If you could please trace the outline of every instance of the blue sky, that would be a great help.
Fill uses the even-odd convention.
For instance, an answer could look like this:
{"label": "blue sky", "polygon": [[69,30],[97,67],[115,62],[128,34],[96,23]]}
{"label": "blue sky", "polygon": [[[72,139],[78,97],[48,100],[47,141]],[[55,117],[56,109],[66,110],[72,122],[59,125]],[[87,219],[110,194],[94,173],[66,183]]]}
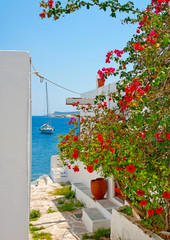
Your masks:
{"label": "blue sky", "polygon": [[[136,31],[136,25],[122,25],[120,20],[125,16],[119,13],[117,19],[111,18],[108,11],[104,12],[94,8],[90,10],[82,9],[75,13],[66,16],[57,21],[50,19],[41,20],[39,13],[43,11],[39,6],[39,1],[31,0],[9,0],[1,2],[0,29],[1,30],[0,45],[0,50],[22,50],[30,52],[34,66],[41,75],[65,87],[77,92],[84,92],[96,88],[96,77],[97,71],[103,67],[115,67],[114,63],[105,64],[105,56],[108,51],[116,49],[122,50],[126,43]],[[50,107],[51,113],[55,111],[69,111],[76,110],[71,106],[65,106],[65,99],[68,97],[79,97],[79,95],[73,94],[52,85],[48,83],[48,88]],[[45,92],[45,84],[40,82],[38,78],[32,75],[32,115],[42,115],[46,113]],[[141,9],[145,9],[147,4],[151,2],[148,0],[142,1],[134,0],[135,5]],[[112,78],[106,82],[106,84],[115,80]],[[126,2],[125,0],[119,2]]]}

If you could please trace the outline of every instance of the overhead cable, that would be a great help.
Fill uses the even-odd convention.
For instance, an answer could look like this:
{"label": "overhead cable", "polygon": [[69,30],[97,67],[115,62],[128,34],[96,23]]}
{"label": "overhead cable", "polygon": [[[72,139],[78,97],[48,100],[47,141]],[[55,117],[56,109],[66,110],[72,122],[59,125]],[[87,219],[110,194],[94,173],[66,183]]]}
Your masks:
{"label": "overhead cable", "polygon": [[31,64],[34,70],[35,71],[31,73],[34,74],[40,78],[40,82],[42,83],[44,79],[45,80],[56,86],[61,88],[65,90],[73,93],[78,94],[80,95],[81,93],[76,92],[66,88],[50,80],[39,74],[38,70],[37,72],[36,70],[32,63],[32,62],[31,60]]}

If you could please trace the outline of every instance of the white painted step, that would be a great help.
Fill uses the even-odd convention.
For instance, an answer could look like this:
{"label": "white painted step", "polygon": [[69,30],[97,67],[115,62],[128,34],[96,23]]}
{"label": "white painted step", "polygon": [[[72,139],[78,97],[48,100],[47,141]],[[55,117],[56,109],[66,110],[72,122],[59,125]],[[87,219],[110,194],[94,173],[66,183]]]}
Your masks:
{"label": "white painted step", "polygon": [[103,228],[108,229],[110,228],[110,220],[103,215],[97,208],[86,208],[82,210],[84,211],[83,212],[82,219],[85,225],[89,232],[94,232],[98,230],[99,228]]}

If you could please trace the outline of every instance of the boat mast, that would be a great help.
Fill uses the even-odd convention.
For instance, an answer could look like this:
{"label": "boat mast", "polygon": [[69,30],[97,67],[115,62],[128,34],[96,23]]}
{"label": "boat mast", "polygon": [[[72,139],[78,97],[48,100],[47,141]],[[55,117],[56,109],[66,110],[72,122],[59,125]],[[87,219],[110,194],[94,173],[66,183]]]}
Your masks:
{"label": "boat mast", "polygon": [[[49,116],[49,111],[48,100],[48,96],[47,85],[47,81],[46,83],[46,99],[47,113],[47,119]],[[48,123],[49,125],[49,122]]]}

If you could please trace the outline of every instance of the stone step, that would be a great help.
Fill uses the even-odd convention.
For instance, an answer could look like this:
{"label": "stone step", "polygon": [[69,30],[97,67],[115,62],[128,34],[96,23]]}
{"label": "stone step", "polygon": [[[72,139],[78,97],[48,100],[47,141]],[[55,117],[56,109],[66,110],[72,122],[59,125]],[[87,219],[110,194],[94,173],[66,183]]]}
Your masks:
{"label": "stone step", "polygon": [[120,205],[122,206],[123,205],[116,201],[114,202],[110,201],[112,200],[106,199],[98,200],[94,201],[93,198],[93,196],[89,188],[82,183],[73,183],[72,185],[72,189],[74,190],[76,194],[76,198],[81,201],[83,201],[86,205],[87,208],[98,208],[102,213],[105,217],[110,219],[111,218],[112,210],[113,209],[117,210],[120,206]]}
{"label": "stone step", "polygon": [[111,200],[107,199],[101,199],[103,200],[98,200],[96,201],[99,207],[99,209],[101,209],[105,217],[109,218],[109,219],[111,218],[112,210],[113,209],[117,210],[121,207],[120,206],[112,202]]}
{"label": "stone step", "polygon": [[98,230],[99,228],[103,228],[108,229],[110,228],[110,220],[103,215],[99,210],[100,209],[94,208],[86,208],[82,210],[84,211],[83,212],[82,219],[85,225],[89,232],[94,232]]}

